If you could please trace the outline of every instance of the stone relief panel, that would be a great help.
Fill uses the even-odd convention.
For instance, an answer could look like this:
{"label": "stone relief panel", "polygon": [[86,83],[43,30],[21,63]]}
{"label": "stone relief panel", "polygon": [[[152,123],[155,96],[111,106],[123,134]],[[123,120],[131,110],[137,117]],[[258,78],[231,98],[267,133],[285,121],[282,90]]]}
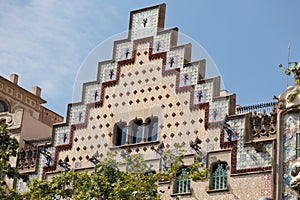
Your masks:
{"label": "stone relief panel", "polygon": [[22,123],[23,113],[24,112],[23,109],[19,109],[14,112],[16,113],[7,113],[9,112],[0,113],[0,121],[2,121],[4,120],[8,125],[11,130],[13,129],[17,129],[21,127]]}
{"label": "stone relief panel", "polygon": [[298,133],[300,133],[299,127],[300,123],[300,120],[299,113],[289,113],[284,116],[284,120],[283,129],[281,132],[283,133],[283,192],[282,197],[283,199],[292,200],[297,199],[296,196],[295,192],[291,189],[291,184],[290,184],[292,180],[291,174],[292,168],[293,163],[295,162],[297,158],[296,153],[296,138]]}
{"label": "stone relief panel", "polygon": [[232,127],[235,127],[235,131],[239,134],[236,137],[237,145],[237,164],[236,162],[237,167],[236,169],[238,170],[250,168],[251,169],[267,167],[271,166],[272,162],[272,144],[265,144],[262,152],[257,152],[253,146],[245,146],[243,142],[244,134],[245,133],[244,126],[244,120],[237,119],[230,122]]}

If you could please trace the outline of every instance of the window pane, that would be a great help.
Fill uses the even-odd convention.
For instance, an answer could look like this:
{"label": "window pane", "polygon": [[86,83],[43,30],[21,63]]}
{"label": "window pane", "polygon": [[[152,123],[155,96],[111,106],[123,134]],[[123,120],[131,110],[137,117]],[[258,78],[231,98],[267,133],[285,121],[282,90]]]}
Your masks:
{"label": "window pane", "polygon": [[296,158],[299,158],[300,156],[300,132],[297,132],[296,135]]}
{"label": "window pane", "polygon": [[157,140],[158,125],[158,120],[156,117],[154,120],[153,118],[152,130],[151,137],[151,141],[153,141]]}
{"label": "window pane", "polygon": [[7,105],[2,101],[0,101],[0,112],[7,112],[8,110]]}
{"label": "window pane", "polygon": [[142,124],[138,124],[136,138],[136,143],[138,143],[142,141],[143,133],[143,125]]}
{"label": "window pane", "polygon": [[296,158],[299,158],[300,156],[300,149],[297,149],[296,152]]}
{"label": "window pane", "polygon": [[157,116],[153,118],[149,119],[147,124],[146,133],[146,141],[153,141],[157,140],[158,123],[158,121]]}
{"label": "window pane", "polygon": [[114,126],[116,126],[115,129],[116,133],[115,131],[115,144],[116,146],[123,145],[125,144],[126,140],[126,131],[127,133],[126,123],[119,123]]}
{"label": "window pane", "polygon": [[296,147],[297,149],[300,148],[300,132],[297,132],[296,135]]}
{"label": "window pane", "polygon": [[130,138],[130,142],[131,144],[138,143],[142,141],[143,125],[143,124],[142,120],[136,120],[132,122],[131,125]]}
{"label": "window pane", "polygon": [[4,112],[5,110],[4,106],[2,102],[0,102],[0,112]]}
{"label": "window pane", "polygon": [[126,134],[127,130],[126,126],[122,128],[122,132],[121,145],[124,145],[126,142]]}

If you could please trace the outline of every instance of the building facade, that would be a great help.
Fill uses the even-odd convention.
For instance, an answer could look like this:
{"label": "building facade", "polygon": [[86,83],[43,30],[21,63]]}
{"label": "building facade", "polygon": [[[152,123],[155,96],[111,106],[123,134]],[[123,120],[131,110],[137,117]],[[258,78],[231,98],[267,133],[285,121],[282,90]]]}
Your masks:
{"label": "building facade", "polygon": [[[46,141],[50,145],[52,133],[52,124],[64,121],[63,117],[41,105],[47,102],[41,98],[41,88],[36,86],[31,88],[31,93],[18,85],[18,75],[12,74],[9,81],[0,75],[0,121],[8,124],[10,131],[20,144],[20,151],[24,151],[28,154],[34,154],[34,145],[28,145],[30,141],[34,141],[35,145],[42,142],[44,145]],[[36,160],[27,160],[23,162],[20,161],[17,166],[17,159],[11,159],[11,164],[18,167],[21,171],[36,167]],[[13,187],[13,180],[6,180],[8,186]]]}
{"label": "building facade", "polygon": [[[209,180],[203,181],[181,180],[186,171],[182,170],[174,181],[159,183],[159,190],[163,191],[162,199],[218,199],[297,199],[295,191],[297,180],[290,175],[297,164],[296,159],[300,155],[299,112],[298,107],[300,100],[287,101],[288,91],[281,95],[276,102],[241,107],[236,105],[236,95],[220,89],[220,77],[206,77],[206,59],[191,60],[192,46],[188,44],[178,45],[178,28],[164,29],[166,5],[162,4],[130,12],[128,38],[114,42],[112,60],[99,62],[97,80],[83,84],[82,100],[68,105],[66,121],[53,126],[51,145],[47,146],[47,157],[40,153],[36,154],[37,163],[34,167],[24,171],[31,178],[36,177],[47,179],[62,171],[58,163],[68,157],[71,168],[75,170],[91,169],[95,167],[89,160],[93,155],[102,160],[111,151],[116,152],[116,159],[121,162],[120,169],[126,170],[126,163],[123,157],[127,152],[142,154],[146,162],[152,165],[155,171],[162,170],[164,163],[156,149],[160,148],[172,150],[176,154],[176,145],[182,145],[185,149],[184,161],[186,166],[194,161],[195,154],[201,152],[203,166],[209,169]],[[27,191],[26,183],[19,180],[15,187],[20,191]],[[28,155],[23,153],[18,156],[23,157]]]}

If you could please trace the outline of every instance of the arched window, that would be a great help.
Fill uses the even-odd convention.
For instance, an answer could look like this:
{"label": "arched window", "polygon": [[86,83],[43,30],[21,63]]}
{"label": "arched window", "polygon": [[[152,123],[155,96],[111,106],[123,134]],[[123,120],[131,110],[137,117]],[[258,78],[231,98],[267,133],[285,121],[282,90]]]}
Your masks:
{"label": "arched window", "polygon": [[175,189],[175,193],[186,193],[190,192],[190,178],[188,177],[186,177],[188,173],[187,169],[186,168],[182,168],[177,174],[176,176]]}
{"label": "arched window", "polygon": [[219,162],[214,165],[212,169],[211,186],[211,190],[227,189],[227,168],[228,164],[225,162]]}
{"label": "arched window", "polygon": [[138,143],[142,141],[143,133],[143,121],[141,119],[137,119],[132,121],[131,120],[131,124],[130,135],[129,144],[133,144]]}
{"label": "arched window", "polygon": [[8,107],[6,103],[4,101],[0,100],[0,113],[3,112],[7,112],[8,111]]}
{"label": "arched window", "polygon": [[116,146],[124,145],[126,142],[126,133],[127,131],[126,122],[120,122],[116,124],[115,125],[114,129],[115,133],[115,141],[114,141]]}
{"label": "arched window", "polygon": [[146,132],[145,136],[146,138],[146,142],[150,141],[154,141],[157,140],[158,124],[158,118],[156,117],[151,117],[146,120]]}

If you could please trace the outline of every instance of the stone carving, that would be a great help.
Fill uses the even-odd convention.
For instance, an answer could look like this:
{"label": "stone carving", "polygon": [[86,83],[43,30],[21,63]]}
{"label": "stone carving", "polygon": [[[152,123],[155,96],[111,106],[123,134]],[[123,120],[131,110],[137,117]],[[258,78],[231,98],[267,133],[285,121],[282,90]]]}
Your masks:
{"label": "stone carving", "polygon": [[270,126],[271,124],[270,130],[270,134],[274,135],[276,132],[277,118],[277,114],[275,106],[272,110],[272,112],[270,114]]}
{"label": "stone carving", "polygon": [[266,110],[263,110],[262,113],[258,113],[255,111],[253,112],[251,120],[252,126],[252,136],[258,138],[262,136],[266,136],[268,137],[271,135],[275,135],[276,133],[277,115],[276,108],[274,107],[269,115],[267,114]]}
{"label": "stone carving", "polygon": [[297,93],[298,86],[289,86],[285,92],[278,96],[280,107],[281,108],[285,108],[283,107],[290,108],[297,108],[300,104],[300,96],[298,95],[294,96],[293,94]]}
{"label": "stone carving", "polygon": [[261,127],[261,120],[259,116],[257,114],[255,110],[253,113],[252,119],[252,123],[253,129],[252,135],[255,137],[259,136],[259,134]]}
{"label": "stone carving", "polygon": [[264,136],[268,133],[268,130],[270,125],[270,121],[269,117],[266,113],[266,110],[263,110],[263,113],[261,115],[261,123],[262,127],[261,131],[261,135]]}
{"label": "stone carving", "polygon": [[21,127],[22,118],[23,114],[23,110],[18,110],[14,113],[5,112],[0,114],[0,121],[5,121],[8,125],[10,129],[16,129]]}
{"label": "stone carving", "polygon": [[296,160],[296,162],[292,165],[292,169],[290,175],[291,173],[292,180],[290,181],[290,185],[293,190],[298,194],[299,197],[300,195],[300,160]]}
{"label": "stone carving", "polygon": [[38,155],[37,154],[37,149],[31,149],[30,147],[26,150],[25,151],[22,147],[18,154],[18,162],[17,166],[19,170],[28,171],[35,170],[35,169],[37,162]]}

